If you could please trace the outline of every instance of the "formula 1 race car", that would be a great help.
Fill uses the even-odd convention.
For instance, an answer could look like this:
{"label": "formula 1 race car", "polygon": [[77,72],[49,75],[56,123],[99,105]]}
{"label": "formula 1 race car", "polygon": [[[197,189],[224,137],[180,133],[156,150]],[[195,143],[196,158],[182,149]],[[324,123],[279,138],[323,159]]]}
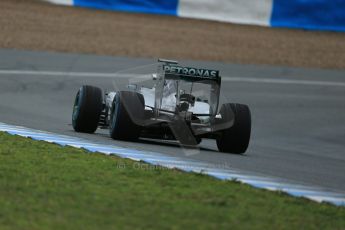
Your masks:
{"label": "formula 1 race car", "polygon": [[136,141],[139,137],[170,140],[176,140],[183,146],[194,146],[200,143],[203,138],[216,139],[219,151],[240,154],[246,151],[249,143],[251,130],[251,114],[247,105],[232,103],[224,103],[218,109],[220,94],[221,78],[217,70],[204,69],[179,66],[176,61],[159,59],[152,70],[140,73],[140,68],[135,69],[135,74],[126,72],[118,73],[113,79],[130,79],[126,90],[117,90],[103,94],[100,88],[87,85],[82,86],[77,93],[74,104],[72,118],[73,129],[78,132],[93,133],[99,128],[108,128],[112,139]]}

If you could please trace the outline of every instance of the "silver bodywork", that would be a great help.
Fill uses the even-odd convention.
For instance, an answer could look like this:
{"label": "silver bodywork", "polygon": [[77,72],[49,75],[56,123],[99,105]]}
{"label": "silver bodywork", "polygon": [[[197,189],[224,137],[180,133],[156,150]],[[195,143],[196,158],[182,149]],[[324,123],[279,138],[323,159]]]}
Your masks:
{"label": "silver bodywork", "polygon": [[[140,67],[117,73],[122,76],[128,76],[128,83],[126,91],[133,91],[143,96],[145,104],[145,121],[140,125],[149,132],[158,132],[168,125],[172,131],[175,137],[181,135],[185,132],[190,132],[194,136],[203,136],[217,132],[233,125],[233,119],[226,122],[220,125],[221,116],[218,112],[221,79],[218,75],[218,71],[177,66],[175,62],[164,62],[162,63]],[[109,124],[109,119],[111,114],[114,99],[117,91],[107,92],[105,99],[105,106],[108,119],[105,126]],[[137,114],[128,114],[134,118]],[[173,129],[177,126],[182,127],[175,130]]]}

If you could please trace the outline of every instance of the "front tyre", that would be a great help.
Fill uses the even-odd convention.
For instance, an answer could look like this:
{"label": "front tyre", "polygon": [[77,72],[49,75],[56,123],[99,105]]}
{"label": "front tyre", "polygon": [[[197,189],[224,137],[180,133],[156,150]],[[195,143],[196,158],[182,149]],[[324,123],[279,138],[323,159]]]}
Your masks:
{"label": "front tyre", "polygon": [[72,123],[73,127],[76,132],[93,133],[96,131],[98,124],[103,105],[102,89],[93,86],[83,85],[77,93],[74,104],[72,116]]}
{"label": "front tyre", "polygon": [[113,139],[128,140],[135,140],[139,138],[141,132],[144,119],[144,115],[145,103],[143,95],[136,92],[128,91],[120,91],[116,93],[114,98],[111,110],[110,119],[110,125],[109,132],[110,130],[110,135]]}
{"label": "front tyre", "polygon": [[234,117],[234,122],[232,126],[228,128],[221,131],[221,134],[216,140],[219,151],[223,152],[241,154],[247,150],[249,143],[251,131],[251,114],[248,106],[241,104],[229,103],[227,104],[223,104],[221,108],[220,113],[222,117],[222,122],[227,122]]}

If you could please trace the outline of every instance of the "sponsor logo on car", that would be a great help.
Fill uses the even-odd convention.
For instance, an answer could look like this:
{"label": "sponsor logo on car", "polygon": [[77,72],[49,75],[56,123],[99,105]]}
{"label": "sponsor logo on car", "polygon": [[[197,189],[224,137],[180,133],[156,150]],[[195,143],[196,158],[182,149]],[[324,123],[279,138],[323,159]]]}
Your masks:
{"label": "sponsor logo on car", "polygon": [[163,69],[165,73],[169,73],[173,74],[184,75],[199,77],[206,78],[217,78],[219,75],[219,71],[216,70],[202,69],[187,67],[178,66],[172,65],[163,65]]}

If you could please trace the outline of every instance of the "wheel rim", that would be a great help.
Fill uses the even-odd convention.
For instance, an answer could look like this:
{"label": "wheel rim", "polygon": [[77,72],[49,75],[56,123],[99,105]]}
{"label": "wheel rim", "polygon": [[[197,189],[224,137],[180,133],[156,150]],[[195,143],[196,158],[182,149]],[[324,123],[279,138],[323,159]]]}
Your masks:
{"label": "wheel rim", "polygon": [[115,95],[114,102],[110,118],[111,122],[110,123],[110,129],[112,133],[113,131],[116,127],[117,119],[116,119],[117,117],[119,108],[118,103],[119,100],[116,99],[116,97]]}
{"label": "wheel rim", "polygon": [[80,102],[79,104],[80,100],[80,92],[78,92],[76,96],[73,108],[72,117],[72,122],[74,126],[77,119],[78,118],[80,105],[79,106]]}

